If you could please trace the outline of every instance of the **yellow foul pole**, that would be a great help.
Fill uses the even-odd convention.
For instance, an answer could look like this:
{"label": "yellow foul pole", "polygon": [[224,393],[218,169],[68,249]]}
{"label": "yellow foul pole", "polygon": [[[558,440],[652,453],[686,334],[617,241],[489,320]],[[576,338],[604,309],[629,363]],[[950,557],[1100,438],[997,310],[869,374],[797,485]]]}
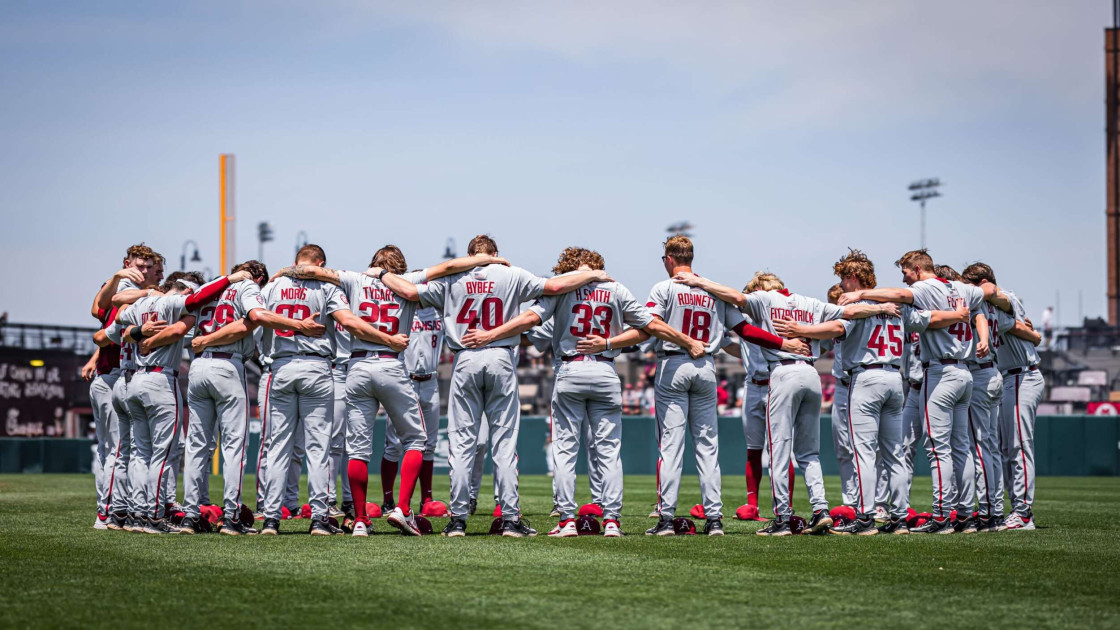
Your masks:
{"label": "yellow foul pole", "polygon": [[[235,156],[231,154],[220,154],[220,256],[219,274],[228,274],[235,258],[234,252],[235,236],[235,199],[234,172]],[[212,463],[212,473],[216,475],[220,473],[220,449],[216,449],[214,455]]]}

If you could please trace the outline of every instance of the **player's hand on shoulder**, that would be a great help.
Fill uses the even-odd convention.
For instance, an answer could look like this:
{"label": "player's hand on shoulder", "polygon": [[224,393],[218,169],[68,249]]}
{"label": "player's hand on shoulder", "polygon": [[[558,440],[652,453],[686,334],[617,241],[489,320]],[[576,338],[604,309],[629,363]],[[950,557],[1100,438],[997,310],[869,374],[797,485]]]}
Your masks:
{"label": "player's hand on shoulder", "polygon": [[811,349],[808,343],[801,339],[785,339],[782,344],[782,350],[786,352],[808,356],[811,354]]}
{"label": "player's hand on shoulder", "polygon": [[163,320],[151,320],[144,323],[141,328],[141,334],[145,337],[150,337],[160,332],[167,327],[167,321]]}
{"label": "player's hand on shoulder", "polygon": [[228,278],[230,284],[235,284],[243,281],[252,279],[251,273],[247,270],[242,270],[229,275]]}
{"label": "player's hand on shoulder", "polygon": [[316,312],[301,321],[299,332],[305,336],[314,337],[321,337],[326,332],[326,326],[319,322],[320,313]]}
{"label": "player's hand on shoulder", "polygon": [[375,278],[379,277],[383,269],[380,267],[375,266],[367,269],[364,273],[364,275]]}
{"label": "player's hand on shoulder", "polygon": [[205,350],[207,346],[206,339],[206,335],[199,335],[192,338],[191,343],[191,350],[196,354],[200,353]]}
{"label": "player's hand on shoulder", "polygon": [[1030,330],[1034,331],[1035,329],[1033,325],[1033,324],[1029,318],[1024,318],[1023,322]]}
{"label": "player's hand on shoulder", "polygon": [[481,253],[473,255],[472,257],[477,266],[484,266],[492,264],[496,264],[506,266],[511,266],[510,261],[502,257]]}
{"label": "player's hand on shoulder", "polygon": [[577,342],[576,349],[578,353],[586,355],[591,354],[596,354],[606,350],[606,339],[602,337],[586,337]]}
{"label": "player's hand on shoulder", "polygon": [[397,352],[402,352],[406,350],[409,344],[410,339],[409,335],[403,334],[399,334],[391,337],[390,343],[389,344],[392,349]]}
{"label": "player's hand on shoulder", "polygon": [[691,272],[680,272],[673,276],[674,281],[693,287],[698,287],[702,281],[702,278],[696,274]]}
{"label": "player's hand on shoulder", "polygon": [[901,307],[896,303],[892,302],[889,302],[881,304],[881,313],[891,318],[897,318],[901,317]]}
{"label": "player's hand on shoulder", "polygon": [[777,319],[772,322],[773,327],[776,334],[783,337],[795,337],[800,334],[799,327],[794,321],[787,319]]}
{"label": "player's hand on shoulder", "polygon": [[841,294],[837,301],[838,306],[845,306],[862,300],[862,291],[855,291],[853,292],[848,292]]}
{"label": "player's hand on shoulder", "polygon": [[144,283],[144,276],[138,269],[132,268],[123,268],[116,272],[115,276],[120,280],[130,280],[138,286],[142,286]]}
{"label": "player's hand on shoulder", "polygon": [[613,280],[609,274],[604,270],[594,270],[592,273],[592,281],[599,282],[609,282]]}

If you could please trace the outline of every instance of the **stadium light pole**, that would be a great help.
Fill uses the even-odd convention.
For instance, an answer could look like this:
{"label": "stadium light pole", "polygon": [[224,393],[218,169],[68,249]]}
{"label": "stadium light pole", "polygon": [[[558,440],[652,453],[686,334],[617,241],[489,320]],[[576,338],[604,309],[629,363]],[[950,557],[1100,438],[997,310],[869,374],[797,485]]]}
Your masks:
{"label": "stadium light pole", "polygon": [[192,249],[193,253],[190,259],[191,263],[201,262],[198,246],[193,240],[187,240],[183,245],[180,263],[180,271],[186,271],[186,263],[187,259],[186,255],[188,248]]}
{"label": "stadium light pole", "polygon": [[257,260],[263,263],[263,244],[274,240],[274,236],[273,231],[268,222],[260,222],[258,225],[258,258]]}
{"label": "stadium light pole", "polygon": [[453,259],[457,257],[456,248],[456,243],[453,238],[449,237],[446,242],[445,251],[443,254],[443,258],[448,260]]}
{"label": "stadium light pole", "polygon": [[309,237],[306,232],[301,230],[297,234],[295,248],[295,252],[294,256],[298,254],[299,250],[304,246],[308,244]]}
{"label": "stadium light pole", "polygon": [[920,208],[920,249],[926,249],[926,214],[925,209],[927,200],[941,196],[937,189],[942,184],[938,178],[932,178],[928,179],[920,180],[911,183],[908,188],[911,192],[910,200],[919,202]]}

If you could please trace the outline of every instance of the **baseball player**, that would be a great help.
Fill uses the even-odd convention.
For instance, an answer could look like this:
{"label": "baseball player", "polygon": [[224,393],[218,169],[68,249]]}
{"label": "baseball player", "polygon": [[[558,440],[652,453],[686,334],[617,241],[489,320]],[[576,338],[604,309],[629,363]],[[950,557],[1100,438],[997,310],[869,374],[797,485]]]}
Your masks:
{"label": "baseball player", "polygon": [[220,345],[206,344],[206,337],[239,320],[245,320],[273,330],[292,330],[309,337],[320,337],[326,328],[310,316],[300,321],[279,315],[267,309],[259,289],[269,277],[266,268],[259,261],[249,261],[234,267],[233,272],[247,271],[251,278],[230,285],[217,302],[202,309],[197,322],[198,343],[192,342],[192,348],[198,353],[190,368],[187,397],[192,420],[189,425],[186,452],[183,526],[190,533],[196,532],[201,503],[210,501],[205,491],[211,443],[215,440],[215,430],[221,435],[224,488],[224,516],[219,532],[228,535],[257,534],[256,530],[240,524],[242,477],[248,428],[248,394],[243,360],[253,352],[253,338],[247,334],[234,343]]}
{"label": "baseball player", "polygon": [[[847,438],[852,449],[856,481],[855,498],[856,520],[833,528],[832,533],[847,535],[873,535],[879,533],[874,516],[878,461],[882,460],[890,482],[889,499],[890,523],[883,528],[885,533],[906,534],[905,521],[909,504],[906,488],[902,425],[903,391],[899,371],[903,349],[902,343],[905,332],[946,327],[968,321],[968,310],[962,305],[954,311],[919,311],[910,307],[902,307],[900,316],[892,313],[856,320],[833,321],[814,325],[800,324],[789,318],[775,322],[775,328],[781,335],[817,338],[838,338],[843,373],[849,381],[847,392]],[[873,264],[861,251],[852,250],[833,267],[844,290],[851,291],[874,288],[876,281]]]}
{"label": "baseball player", "polygon": [[[561,515],[558,525],[548,534],[552,537],[578,537],[576,525],[575,469],[581,438],[589,426],[594,442],[588,469],[597,469],[603,481],[604,536],[621,537],[620,520],[623,490],[622,467],[620,459],[621,423],[621,385],[613,364],[620,351],[605,340],[620,334],[625,326],[641,329],[661,339],[688,349],[695,357],[703,356],[705,349],[701,342],[691,339],[660,320],[655,320],[622,284],[612,281],[590,283],[570,293],[540,299],[529,309],[501,326],[488,330],[472,329],[462,339],[468,348],[480,348],[497,341],[518,335],[546,321],[553,320],[552,350],[561,364],[556,376],[552,414],[552,449],[556,464],[554,482]],[[573,252],[585,261],[574,273],[604,269],[603,257],[596,252]],[[582,354],[575,349],[578,342],[590,338],[602,339],[602,349]]]}
{"label": "baseball player", "polygon": [[[788,348],[763,347],[770,370],[770,388],[767,406],[767,438],[769,443],[771,471],[788,469],[793,455],[804,470],[805,481],[814,512],[807,526],[808,532],[824,534],[833,523],[829,514],[819,459],[819,419],[821,400],[820,378],[813,366],[820,352],[818,340],[809,340],[807,354],[792,353]],[[807,325],[840,319],[858,319],[880,314],[897,314],[897,308],[878,305],[856,305],[844,308],[790,292],[784,288],[747,294],[686,272],[675,274],[675,280],[698,288],[742,309],[764,330],[774,331],[775,320],[788,319]],[[771,472],[771,486],[775,519],[755,533],[765,536],[783,536],[792,534],[789,522],[794,513],[791,501],[792,485],[776,483]]]}
{"label": "baseball player", "polygon": [[[328,479],[328,516],[338,519],[353,516],[354,511],[353,500],[347,473],[348,461],[345,448],[345,434],[347,407],[346,400],[346,378],[350,357],[351,339],[349,333],[338,322],[334,322],[331,331],[335,351],[332,361],[332,373],[334,400],[329,458],[330,472]],[[342,509],[338,507],[338,489],[340,485],[342,496]]]}
{"label": "baseball player", "polygon": [[[655,404],[659,435],[659,490],[657,510],[659,517],[658,523],[646,531],[647,535],[667,536],[675,533],[672,525],[679,489],[686,431],[691,433],[698,468],[705,519],[704,534],[723,535],[720,467],[718,457],[717,381],[712,355],[731,342],[726,332],[733,330],[742,338],[768,348],[804,349],[804,343],[782,339],[747,323],[740,312],[703,289],[694,288],[678,280],[684,275],[692,279],[693,244],[688,237],[677,235],[665,241],[662,261],[669,278],[654,285],[646,302],[652,316],[704,345],[704,355],[694,359],[678,344],[658,339],[654,346],[658,359],[655,378]],[[620,340],[611,339],[609,343],[622,345]]]}
{"label": "baseball player", "polygon": [[[834,396],[831,416],[833,445],[837,456],[840,472],[842,505],[855,507],[857,503],[858,484],[854,461],[854,454],[849,427],[848,408],[850,379],[844,368],[843,351],[843,343],[833,343],[834,357],[832,371],[835,382]],[[835,304],[843,290],[837,283],[828,290],[828,303]]]}
{"label": "baseball player", "polygon": [[[975,324],[961,323],[941,329],[928,329],[919,336],[924,371],[922,395],[925,429],[933,483],[933,518],[911,533],[970,533],[978,530],[971,516],[975,490],[970,433],[968,429],[968,410],[972,389],[972,376],[964,362],[974,351],[975,342],[985,351],[988,343],[988,325],[982,312],[985,299],[1007,303],[993,286],[990,291],[940,278],[935,274],[932,259],[924,249],[905,253],[896,263],[910,289],[871,289],[845,293],[840,299],[841,305],[868,299],[877,302],[892,301],[912,305],[922,310],[942,310],[956,307],[961,301],[969,310]],[[958,522],[951,522],[949,516],[952,509],[958,510]],[[974,341],[973,325],[980,337]]]}
{"label": "baseball player", "polygon": [[[467,331],[477,328],[490,331],[518,315],[521,303],[549,295],[567,293],[595,280],[603,281],[608,279],[603,271],[581,272],[546,280],[519,268],[492,264],[416,286],[397,274],[389,273],[381,280],[397,295],[438,309],[443,313],[448,346],[456,353],[450,391],[448,432],[450,445],[449,463],[451,470],[451,519],[443,534],[452,537],[465,536],[469,504],[470,478],[476,455],[476,442],[483,413],[489,423],[496,480],[501,497],[502,535],[508,537],[536,536],[536,531],[521,519],[517,484],[516,447],[520,416],[515,357],[517,338],[503,339],[485,348],[469,349],[461,342]],[[497,255],[498,249],[494,240],[486,235],[478,235],[468,244],[468,255],[484,254]]]}
{"label": "baseball player", "polygon": [[123,312],[116,322],[94,338],[100,344],[103,339],[119,343],[124,338],[138,340],[136,329],[146,321],[173,322],[164,329],[141,343],[136,372],[128,386],[127,404],[131,421],[132,446],[147,470],[146,479],[129,477],[132,485],[138,488],[138,503],[148,521],[146,530],[158,533],[184,533],[183,529],[164,519],[166,495],[165,478],[169,457],[180,437],[180,400],[177,378],[182,355],[183,338],[196,321],[192,312],[217,298],[230,283],[248,278],[247,272],[221,278],[203,286],[201,275],[195,272],[174,272],[161,288],[165,295],[141,298]]}
{"label": "baseball player", "polygon": [[[416,310],[411,326],[409,344],[403,354],[402,359],[421,409],[426,438],[419,476],[421,491],[421,516],[437,516],[425,512],[425,506],[432,501],[432,487],[435,453],[438,442],[440,411],[440,401],[437,372],[444,339],[442,318],[433,307],[426,307]],[[382,467],[385,474],[385,461],[400,462],[403,455],[403,445],[393,424],[389,422],[386,432]],[[388,484],[389,492],[384,494],[386,499],[391,501],[396,472],[396,465]],[[384,476],[382,480],[384,490],[385,481]]]}
{"label": "baseball player", "polygon": [[[97,514],[94,529],[123,529],[127,513],[111,516],[111,508],[113,487],[117,482],[127,489],[127,474],[117,480],[114,471],[119,441],[119,424],[112,402],[114,385],[121,375],[120,360],[121,347],[115,343],[98,349],[83,370],[83,377],[90,381],[90,397],[94,418],[97,444],[93,464],[97,494]],[[102,330],[116,318],[116,311],[111,303],[111,297],[119,290],[138,288],[144,284],[153,263],[154,253],[146,246],[141,244],[130,247],[127,251],[121,268],[103,284],[94,299],[91,314],[99,320]]]}
{"label": "baseball player", "polygon": [[[1033,512],[1035,472],[1034,453],[1034,430],[1037,407],[1043,396],[1045,383],[1038,366],[1040,361],[1036,348],[1043,338],[1026,323],[1026,314],[1021,301],[1011,291],[1001,291],[1011,303],[1012,313],[996,310],[995,328],[998,336],[996,348],[997,366],[1002,376],[1002,398],[999,415],[999,434],[1004,476],[1011,501],[1011,512],[1004,523],[1002,516],[1002,505],[997,513],[994,506],[990,521],[980,523],[991,531],[998,531],[1002,527],[1008,530],[1032,530],[1036,528]],[[983,263],[975,263],[964,269],[964,278],[987,292],[989,286],[995,287],[995,277],[991,267]]]}
{"label": "baseball player", "polygon": [[[267,458],[264,521],[261,534],[278,535],[283,495],[287,486],[289,469],[279,463],[291,461],[298,435],[304,433],[308,468],[308,489],[312,514],[311,535],[322,536],[339,535],[343,532],[328,521],[327,479],[330,475],[329,452],[333,420],[334,386],[331,364],[335,351],[332,337],[312,338],[289,331],[276,331],[272,338],[270,378],[267,391],[270,428]],[[276,280],[265,297],[269,309],[281,315],[300,320],[313,316],[329,316],[350,332],[352,345],[361,340],[376,343],[390,342],[391,338],[350,311],[346,295],[332,284],[316,280],[304,280],[284,276]],[[326,262],[325,252],[317,245],[309,244],[297,251],[296,266],[304,265],[322,267]],[[355,502],[365,500],[355,492]],[[347,373],[349,397],[351,374]]]}
{"label": "baseball player", "polygon": [[[348,472],[355,505],[354,536],[367,536],[369,525],[365,499],[368,480],[368,463],[372,453],[373,424],[379,408],[384,406],[395,433],[404,444],[405,452],[401,462],[401,485],[398,503],[387,516],[387,521],[407,535],[421,535],[409,505],[419,475],[428,438],[420,402],[399,354],[408,346],[409,336],[405,328],[411,326],[417,302],[397,296],[377,278],[361,273],[314,267],[296,267],[282,271],[285,277],[306,278],[311,277],[330,282],[336,281],[349,299],[354,314],[378,328],[388,339],[385,343],[352,339],[350,361],[347,377],[347,440]],[[371,272],[398,274],[411,285],[469,270],[480,264],[503,262],[488,256],[456,259],[417,273],[406,273],[407,266],[401,250],[393,245],[387,245],[376,252],[371,262]],[[433,420],[438,424],[438,411]]]}

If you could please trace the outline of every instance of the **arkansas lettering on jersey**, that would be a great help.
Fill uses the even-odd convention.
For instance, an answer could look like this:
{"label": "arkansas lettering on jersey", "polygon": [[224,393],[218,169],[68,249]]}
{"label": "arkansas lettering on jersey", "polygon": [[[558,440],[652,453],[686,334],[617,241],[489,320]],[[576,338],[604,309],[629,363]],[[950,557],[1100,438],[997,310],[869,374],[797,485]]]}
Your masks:
{"label": "arkansas lettering on jersey", "polygon": [[[593,283],[564,295],[544,297],[530,308],[545,322],[552,320],[554,324],[551,342],[555,357],[577,355],[576,344],[585,337],[600,337],[609,338],[622,333],[624,325],[643,329],[653,319],[648,310],[637,301],[626,287],[614,281]],[[600,354],[607,357],[616,357],[620,351],[613,349]]]}
{"label": "arkansas lettering on jersey", "polygon": [[[497,265],[488,265],[455,275],[437,279],[417,286],[421,305],[435,308],[441,311],[444,317],[446,339],[449,346],[456,351],[464,349],[461,340],[468,330],[479,328],[491,330],[518,315],[522,304],[543,296],[546,280],[520,268]],[[520,340],[515,336],[492,343],[491,347],[514,347]]]}
{"label": "arkansas lettering on jersey", "polygon": [[409,344],[403,355],[403,359],[406,367],[411,374],[431,374],[437,370],[444,339],[442,319],[437,310],[431,307],[426,307],[416,311],[412,324]]}
{"label": "arkansas lettering on jersey", "polygon": [[[667,279],[656,284],[651,290],[647,305],[651,314],[660,317],[669,325],[687,336],[704,344],[709,354],[714,354],[726,343],[725,336],[728,330],[733,329],[744,321],[743,316],[737,309],[719,300],[703,289],[692,287]],[[652,347],[659,354],[684,351],[676,344],[657,339]]]}

